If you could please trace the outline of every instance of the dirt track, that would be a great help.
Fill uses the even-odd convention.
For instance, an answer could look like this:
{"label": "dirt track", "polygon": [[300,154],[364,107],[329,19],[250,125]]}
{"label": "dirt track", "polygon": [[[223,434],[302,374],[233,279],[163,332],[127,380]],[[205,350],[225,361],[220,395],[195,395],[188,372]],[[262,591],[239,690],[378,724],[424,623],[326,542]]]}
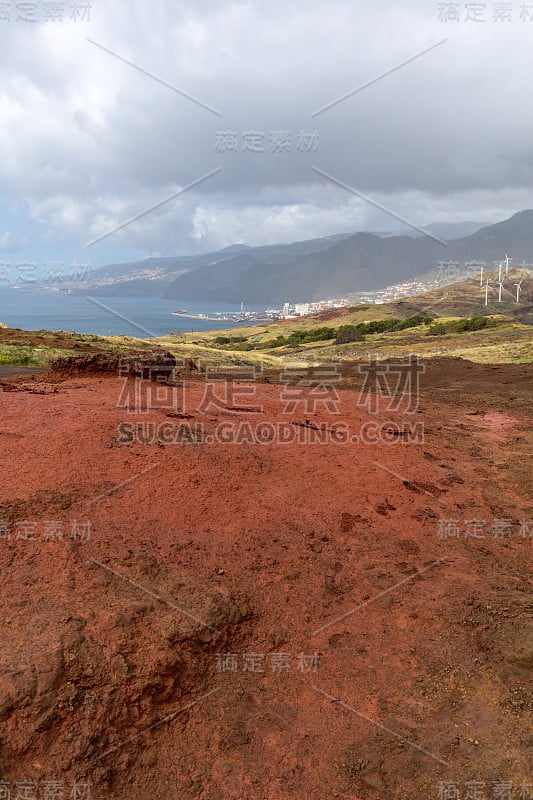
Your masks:
{"label": "dirt track", "polygon": [[[218,408],[201,381],[186,382],[184,393],[152,395],[147,413],[132,414],[122,407],[124,383],[115,377],[5,379],[1,395],[0,452],[4,469],[0,491],[2,648],[0,668],[1,778],[12,783],[24,780],[91,783],[93,798],[170,797],[206,800],[312,798],[439,798],[439,782],[456,782],[465,797],[468,782],[479,781],[490,799],[495,783],[512,782],[517,798],[521,782],[533,783],[531,734],[533,633],[531,581],[533,522],[529,461],[532,449],[530,393],[533,377],[532,367],[488,367],[441,361],[424,374],[418,412],[390,411],[390,399],[382,397],[371,415],[357,375],[346,374],[337,396],[283,413],[288,397],[275,383],[262,383],[224,398],[227,386],[220,382],[212,391],[229,402]],[[376,441],[361,441],[368,422],[381,432]],[[423,432],[419,443],[410,442],[406,420]],[[334,437],[338,421],[350,428],[347,442]],[[266,438],[272,433],[293,438],[288,444]]]}
{"label": "dirt track", "polygon": [[0,377],[4,377],[24,375],[28,375],[41,374],[46,372],[47,370],[43,368],[32,367],[0,366]]}

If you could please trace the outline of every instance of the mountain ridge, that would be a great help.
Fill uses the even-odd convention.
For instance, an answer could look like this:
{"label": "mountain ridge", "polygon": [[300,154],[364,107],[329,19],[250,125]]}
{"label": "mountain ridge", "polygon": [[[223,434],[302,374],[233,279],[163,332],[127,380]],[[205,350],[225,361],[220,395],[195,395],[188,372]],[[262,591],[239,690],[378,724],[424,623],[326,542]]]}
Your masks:
{"label": "mountain ridge", "polygon": [[231,245],[223,250],[190,256],[151,257],[140,262],[99,268],[92,273],[89,285],[73,287],[76,293],[90,293],[98,296],[143,295],[161,295],[181,302],[196,301],[277,305],[284,302],[313,301],[363,291],[378,291],[387,286],[412,280],[436,270],[440,262],[491,261],[503,258],[507,251],[517,263],[524,261],[533,262],[533,210],[523,210],[500,222],[482,227],[470,235],[445,242],[438,241],[433,234],[415,236],[395,233],[387,235],[364,231],[351,234],[341,234],[287,244],[276,244],[253,247],[242,244]]}

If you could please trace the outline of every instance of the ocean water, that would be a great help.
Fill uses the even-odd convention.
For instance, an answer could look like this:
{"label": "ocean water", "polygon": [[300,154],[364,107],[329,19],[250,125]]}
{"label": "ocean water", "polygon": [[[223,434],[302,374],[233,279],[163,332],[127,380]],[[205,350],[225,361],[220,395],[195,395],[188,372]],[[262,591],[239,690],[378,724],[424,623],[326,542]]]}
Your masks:
{"label": "ocean water", "polygon": [[[144,338],[169,333],[228,329],[233,323],[184,319],[172,316],[172,310],[186,310],[190,313],[211,314],[215,312],[240,313],[240,306],[209,302],[203,303],[171,300],[151,297],[146,298],[128,297],[99,297],[91,298],[69,295],[32,293],[13,289],[0,288],[0,321],[12,327],[28,330],[73,330],[77,332],[102,335],[128,335]],[[246,311],[261,311],[259,306],[247,306]]]}

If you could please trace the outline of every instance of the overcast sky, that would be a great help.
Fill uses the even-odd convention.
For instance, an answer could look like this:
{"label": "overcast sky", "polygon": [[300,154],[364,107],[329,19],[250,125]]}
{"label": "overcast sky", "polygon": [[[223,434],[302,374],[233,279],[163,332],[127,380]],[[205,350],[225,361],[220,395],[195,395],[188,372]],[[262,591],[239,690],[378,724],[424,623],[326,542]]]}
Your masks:
{"label": "overcast sky", "polygon": [[[0,106],[0,262],[78,258],[96,265],[156,254],[174,254],[208,250],[239,242],[254,244],[296,240],[347,231],[406,228],[398,219],[378,209],[370,200],[419,226],[436,221],[497,221],[533,205],[533,116],[530,80],[533,73],[533,3],[526,9],[521,1],[477,5],[486,22],[467,20],[469,3],[381,0],[373,4],[347,0],[260,0],[173,0],[93,0],[90,11],[81,3],[0,3]],[[183,193],[86,249],[86,245],[177,193]],[[457,12],[460,20],[444,21],[443,15]],[[44,20],[55,5],[56,21]],[[316,113],[359,88],[353,95]],[[36,21],[19,19],[30,14]]]}

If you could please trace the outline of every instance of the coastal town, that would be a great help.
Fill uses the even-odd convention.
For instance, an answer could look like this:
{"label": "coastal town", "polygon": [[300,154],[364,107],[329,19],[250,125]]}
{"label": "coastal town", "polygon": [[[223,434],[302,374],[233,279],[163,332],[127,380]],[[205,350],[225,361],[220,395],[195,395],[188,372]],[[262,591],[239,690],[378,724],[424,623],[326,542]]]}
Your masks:
{"label": "coastal town", "polygon": [[[479,277],[482,286],[484,276],[506,263],[507,270],[512,265],[527,270],[533,270],[533,263],[528,263],[524,260],[519,264],[513,264],[512,258],[507,258],[507,262],[474,260],[461,262],[455,261],[442,261],[424,274],[411,280],[391,284],[382,289],[354,291],[340,297],[328,298],[313,301],[304,299],[288,300],[278,307],[269,307],[265,309],[248,309],[243,301],[240,305],[240,310],[230,311],[192,312],[185,308],[173,311],[172,315],[180,318],[208,322],[225,322],[236,324],[294,319],[332,309],[347,308],[359,304],[379,305],[447,286],[469,278]],[[74,270],[70,277],[63,273],[60,279],[39,281],[26,279],[11,284],[12,288],[47,294],[65,294],[78,293],[81,289],[90,290],[119,286],[127,281],[157,281],[170,275],[174,277],[188,270],[180,270],[169,273],[163,265],[135,270],[127,274],[91,276],[91,271],[87,271],[81,276]]]}
{"label": "coastal town", "polygon": [[[469,278],[480,277],[492,270],[498,270],[501,262],[470,261],[462,263],[449,261],[439,263],[435,271],[414,280],[391,285],[382,290],[353,292],[344,297],[310,302],[285,303],[281,309],[267,309],[264,316],[271,319],[291,319],[331,309],[348,307],[360,304],[383,304],[399,299],[434,290]],[[519,265],[521,269],[533,270],[533,264],[529,264],[524,261]],[[513,263],[510,258],[508,264]]]}

